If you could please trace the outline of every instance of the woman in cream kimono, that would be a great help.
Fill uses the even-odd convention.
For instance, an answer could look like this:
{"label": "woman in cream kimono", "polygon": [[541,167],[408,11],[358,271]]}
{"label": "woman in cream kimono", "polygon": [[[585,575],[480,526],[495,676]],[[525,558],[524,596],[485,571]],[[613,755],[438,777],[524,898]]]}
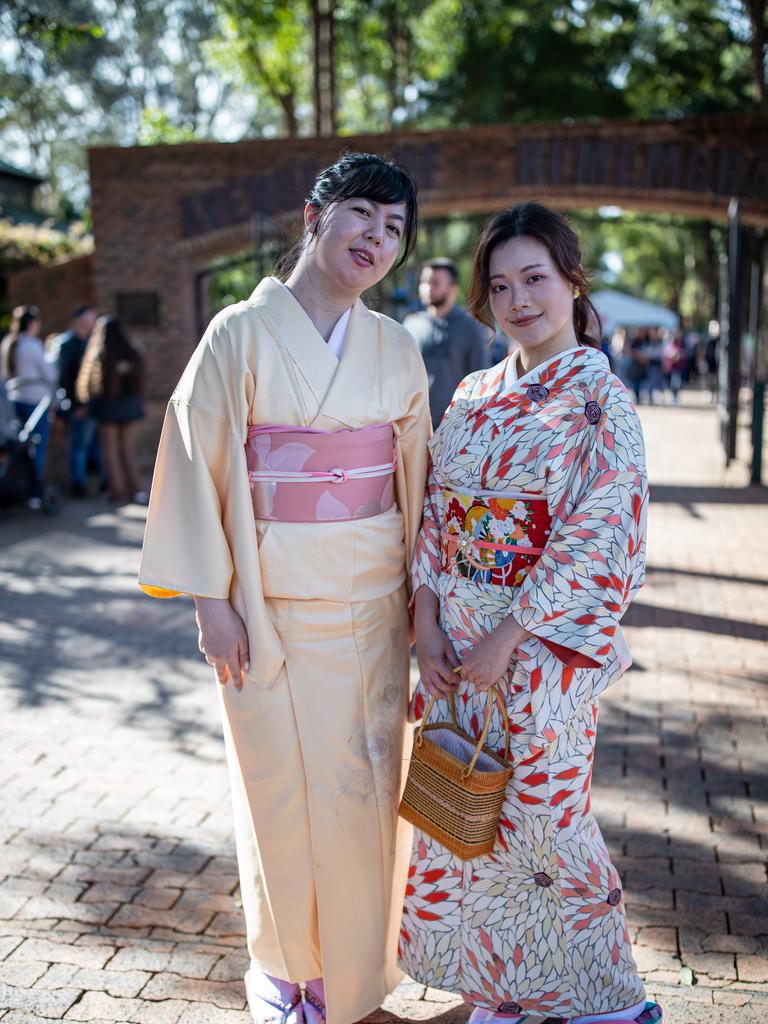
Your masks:
{"label": "woman in cream kimono", "polygon": [[[600,694],[631,664],[619,623],[644,580],[647,486],[642,431],[626,390],[585,336],[592,316],[577,237],[562,216],[536,203],[523,203],[492,218],[477,244],[469,306],[477,316],[490,323],[489,306],[502,331],[519,346],[502,364],[466,377],[430,444],[432,467],[414,568],[415,622],[421,680],[413,700],[413,717],[423,715],[427,694],[438,698],[439,719],[448,717],[444,698],[455,690],[458,724],[476,736],[481,730],[489,687],[498,686],[504,697],[511,725],[513,774],[507,786],[494,851],[465,863],[433,837],[416,830],[400,938],[400,963],[418,982],[460,993],[474,1008],[468,1024],[592,1024],[596,1022],[651,1024],[660,1018],[659,1006],[647,1002],[631,951],[620,881],[589,805]],[[488,741],[504,752],[503,724],[496,710]]]}
{"label": "woman in cream kimono", "polygon": [[285,282],[265,278],[250,298],[215,316],[170,400],[159,450],[149,509],[140,577],[142,589],[155,597],[194,595],[202,651],[218,675],[235,812],[236,840],[251,966],[245,980],[251,1011],[256,1022],[352,1024],[377,1007],[399,979],[394,958],[407,855],[397,823],[409,670],[406,568],[419,529],[430,428],[426,374],[414,340],[399,324],[367,308],[359,297],[412,251],[416,227],[415,187],[407,171],[376,156],[350,153],[319,175],[305,208],[305,236],[295,268]]}

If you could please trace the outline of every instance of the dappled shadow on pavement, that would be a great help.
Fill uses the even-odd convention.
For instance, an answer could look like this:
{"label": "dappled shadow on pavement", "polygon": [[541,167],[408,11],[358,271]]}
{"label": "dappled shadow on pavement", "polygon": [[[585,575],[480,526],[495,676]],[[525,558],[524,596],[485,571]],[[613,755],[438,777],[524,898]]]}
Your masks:
{"label": "dappled shadow on pavement", "polygon": [[465,1005],[452,1007],[441,1012],[439,1008],[440,1004],[428,1001],[421,1003],[412,1004],[413,1011],[404,1016],[381,1009],[368,1016],[357,1024],[410,1024],[417,1021],[427,1024],[464,1024],[468,1019],[472,1011],[471,1007]]}
{"label": "dappled shadow on pavement", "polygon": [[706,615],[675,608],[654,605],[638,600],[631,606],[623,620],[623,625],[640,628],[656,628],[685,629],[710,634],[729,636],[764,642],[768,640],[768,626],[757,623],[722,616]]}
{"label": "dappled shadow on pavement", "polygon": [[200,758],[210,757],[210,744],[221,744],[213,676],[197,650],[193,603],[187,598],[162,602],[145,596],[136,583],[144,510],[132,507],[117,515],[97,508],[92,514],[80,509],[44,523],[20,518],[11,531],[16,541],[5,548],[0,578],[0,611],[3,653],[1,706],[5,710],[76,706],[82,716],[98,716],[105,729],[127,727],[170,740],[180,750],[194,750]]}
{"label": "dappled shadow on pavement", "polygon": [[660,585],[660,578],[680,576],[709,582],[726,582],[730,584],[764,587],[768,587],[768,577],[742,576],[734,576],[722,573],[699,571],[686,567],[661,566],[657,564],[647,565],[647,578],[654,583],[655,588]]}
{"label": "dappled shadow on pavement", "polygon": [[749,505],[768,505],[768,488],[755,486],[745,487],[715,487],[699,485],[680,485],[652,484],[650,488],[651,501],[655,503],[679,504],[698,517],[695,506],[707,504],[722,504],[738,506]]}

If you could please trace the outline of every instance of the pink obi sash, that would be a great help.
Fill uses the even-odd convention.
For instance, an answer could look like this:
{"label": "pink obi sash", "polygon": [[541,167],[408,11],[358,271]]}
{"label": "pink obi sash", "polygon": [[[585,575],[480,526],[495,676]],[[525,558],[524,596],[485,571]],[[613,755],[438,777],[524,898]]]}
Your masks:
{"label": "pink obi sash", "polygon": [[539,492],[492,491],[462,492],[445,489],[443,493],[445,510],[441,536],[441,562],[443,572],[485,583],[506,586],[519,586],[540,556],[549,539],[551,524],[546,498]]}
{"label": "pink obi sash", "polygon": [[346,521],[374,516],[390,509],[394,502],[393,477],[396,463],[393,426],[387,423],[354,430],[329,431],[281,425],[261,425],[249,427],[246,445],[246,456],[255,518],[263,520],[310,523],[333,521]]}

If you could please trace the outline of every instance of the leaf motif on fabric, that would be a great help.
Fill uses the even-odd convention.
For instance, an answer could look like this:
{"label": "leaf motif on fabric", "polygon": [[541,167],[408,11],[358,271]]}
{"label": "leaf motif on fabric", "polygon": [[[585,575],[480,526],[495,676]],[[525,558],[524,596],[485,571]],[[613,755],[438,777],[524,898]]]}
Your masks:
{"label": "leaf motif on fabric", "polygon": [[316,505],[316,518],[320,521],[328,521],[341,520],[350,518],[350,510],[341,501],[326,490],[319,498]]}
{"label": "leaf motif on fabric", "polygon": [[281,472],[296,471],[301,471],[310,457],[315,454],[315,450],[307,445],[297,442],[287,442],[267,455],[264,461],[268,469]]}
{"label": "leaf motif on fabric", "polygon": [[259,433],[256,437],[251,447],[255,452],[259,460],[262,465],[268,465],[267,461],[271,448],[271,436],[267,433]]}

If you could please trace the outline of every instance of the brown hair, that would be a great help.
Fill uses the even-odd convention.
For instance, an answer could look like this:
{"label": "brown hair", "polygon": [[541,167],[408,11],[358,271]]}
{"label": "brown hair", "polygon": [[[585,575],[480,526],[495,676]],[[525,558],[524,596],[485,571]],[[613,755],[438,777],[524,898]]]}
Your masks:
{"label": "brown hair", "polygon": [[132,396],[143,392],[144,360],[142,353],[128,338],[117,320],[110,317],[102,317],[97,322],[88,342],[76,383],[76,396],[83,404],[96,397],[116,398]]}
{"label": "brown hair", "polygon": [[15,307],[12,312],[10,328],[8,333],[3,339],[0,348],[0,375],[3,379],[8,380],[16,376],[16,348],[18,344],[19,336],[27,331],[31,323],[42,320],[40,310],[35,305],[25,305]]}
{"label": "brown hair", "polygon": [[449,258],[441,257],[437,257],[426,261],[422,265],[422,273],[425,269],[442,270],[447,272],[450,277],[453,284],[459,284],[459,272],[455,261]]}
{"label": "brown hair", "polygon": [[474,252],[467,307],[476,318],[491,327],[495,325],[489,303],[490,285],[489,267],[491,255],[495,248],[512,238],[521,237],[532,238],[546,246],[561,275],[581,294],[573,302],[573,320],[576,336],[581,343],[597,347],[598,342],[591,336],[590,328],[602,332],[600,317],[588,296],[589,282],[581,262],[579,237],[564,216],[538,202],[521,202],[495,215],[484,226]]}

